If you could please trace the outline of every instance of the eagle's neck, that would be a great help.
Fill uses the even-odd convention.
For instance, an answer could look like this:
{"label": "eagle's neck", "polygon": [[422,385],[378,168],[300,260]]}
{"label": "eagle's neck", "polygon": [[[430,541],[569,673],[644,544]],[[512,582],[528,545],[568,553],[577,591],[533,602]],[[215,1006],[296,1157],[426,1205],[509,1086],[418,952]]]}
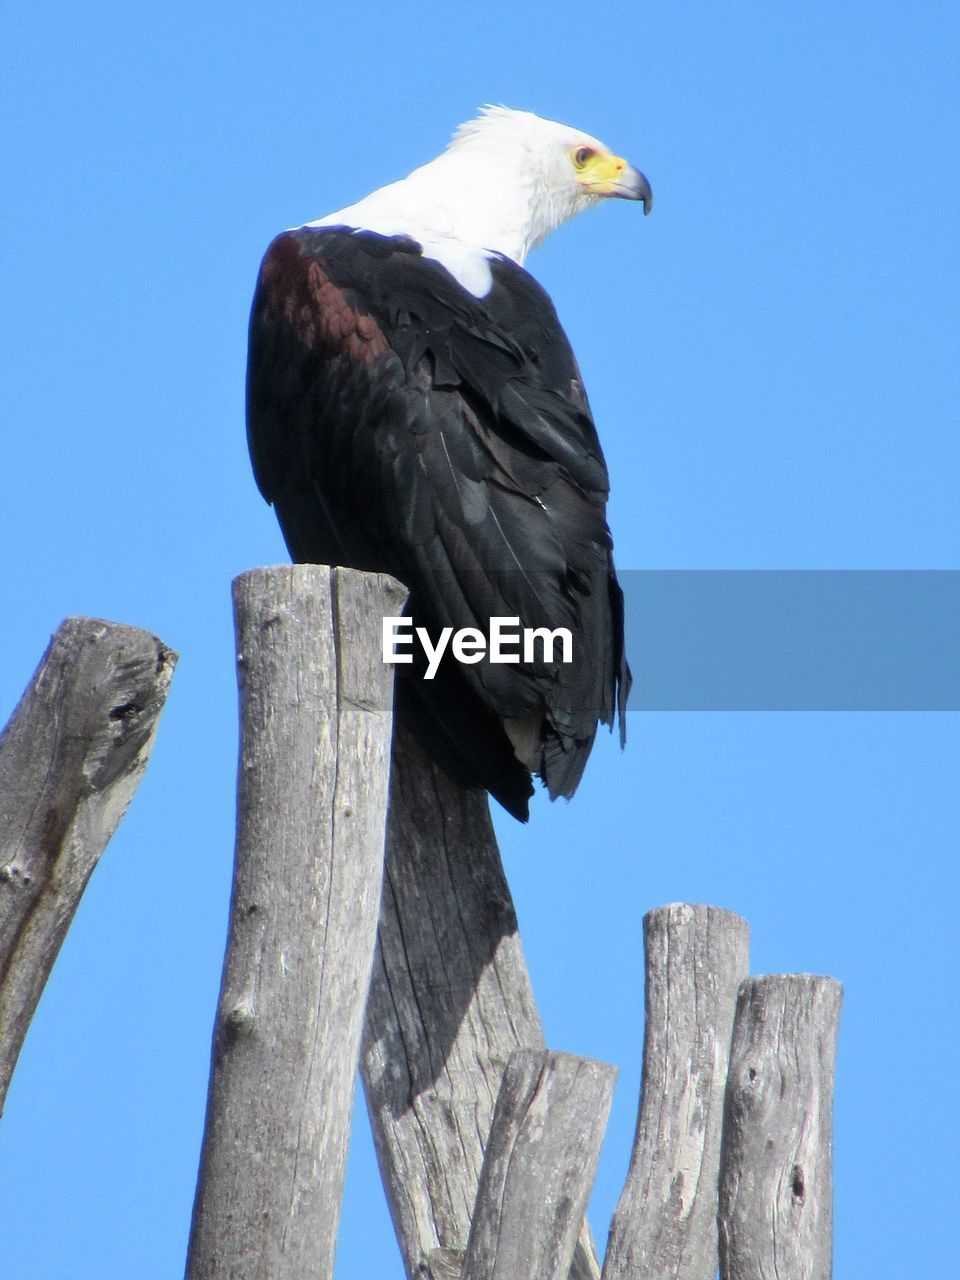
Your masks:
{"label": "eagle's neck", "polygon": [[387,235],[408,235],[423,246],[424,256],[440,261],[474,296],[484,297],[492,283],[488,258],[500,254],[522,265],[530,251],[578,210],[569,196],[556,194],[541,173],[520,154],[512,165],[501,155],[484,154],[483,149],[453,146],[437,158],[412,172],[407,178],[379,189],[360,201],[308,225],[343,225]]}

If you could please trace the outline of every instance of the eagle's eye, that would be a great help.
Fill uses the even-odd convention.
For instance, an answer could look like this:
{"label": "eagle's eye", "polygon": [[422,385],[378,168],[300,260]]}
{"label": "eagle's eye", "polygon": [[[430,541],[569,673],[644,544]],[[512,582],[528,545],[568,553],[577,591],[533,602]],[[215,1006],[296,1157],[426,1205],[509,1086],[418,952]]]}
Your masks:
{"label": "eagle's eye", "polygon": [[595,149],[587,146],[582,146],[575,151],[574,158],[574,162],[577,168],[583,168],[595,154]]}

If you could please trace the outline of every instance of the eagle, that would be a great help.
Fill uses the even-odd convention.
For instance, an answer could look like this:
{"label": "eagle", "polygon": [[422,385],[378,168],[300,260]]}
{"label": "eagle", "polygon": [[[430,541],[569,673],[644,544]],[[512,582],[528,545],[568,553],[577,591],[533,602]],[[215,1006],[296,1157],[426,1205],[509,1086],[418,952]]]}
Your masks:
{"label": "eagle", "polygon": [[450,650],[431,671],[421,649],[396,674],[396,713],[453,778],[468,787],[484,786],[514,817],[526,822],[535,773],[553,798],[571,796],[579,783],[599,725],[619,723],[622,746],[630,675],[625,655],[623,608],[606,517],[609,476],[577,363],[548,294],[523,267],[527,254],[569,218],[611,197],[639,201],[648,214],[653,196],[645,175],[589,134],[534,114],[497,106],[461,126],[438,157],[350,206],[276,236],[262,261],[250,317],[247,386],[248,441],[257,487],[275,510],[292,560],[390,573],[407,586],[410,623],[434,638],[446,627],[488,632],[492,619],[510,619],[525,629],[567,630],[571,652],[525,651],[520,661],[460,660]]}

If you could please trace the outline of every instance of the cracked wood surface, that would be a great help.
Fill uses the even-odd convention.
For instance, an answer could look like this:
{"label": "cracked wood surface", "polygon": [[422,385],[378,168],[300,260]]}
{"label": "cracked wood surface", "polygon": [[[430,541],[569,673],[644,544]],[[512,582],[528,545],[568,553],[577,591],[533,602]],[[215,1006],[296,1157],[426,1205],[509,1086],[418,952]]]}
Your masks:
{"label": "cracked wood surface", "polygon": [[627,1178],[613,1219],[603,1271],[603,1280],[714,1280],[718,1267],[717,1196],[725,1079],[738,987],[748,971],[749,930],[746,922],[733,913],[712,906],[675,904],[650,911],[644,918],[646,983],[642,1090],[635,1139]]}
{"label": "cracked wood surface", "polygon": [[297,565],[251,571],[234,582],[241,716],[237,843],[226,957],[214,1031],[210,1091],[187,1268],[188,1280],[328,1280],[332,1275],[360,1036],[380,899],[392,718],[393,669],[380,660],[382,618],[398,614],[406,593],[389,577],[324,566]]}
{"label": "cracked wood surface", "polygon": [[617,1069],[604,1063],[565,1054],[525,1050],[512,1054],[501,1084],[485,1156],[461,1280],[567,1280],[595,1174],[613,1095]]}
{"label": "cracked wood surface", "polygon": [[758,1277],[775,1277],[779,1280],[828,1280],[832,1272],[832,1102],[842,987],[835,979],[805,975],[769,975],[747,979],[740,987],[726,1089],[719,1209],[721,1275],[727,1280],[754,1280]]}
{"label": "cracked wood surface", "polygon": [[136,627],[76,616],[61,623],[0,740],[0,1112],[32,1016],[90,875],[127,808],[145,770],[177,657],[155,636]]}

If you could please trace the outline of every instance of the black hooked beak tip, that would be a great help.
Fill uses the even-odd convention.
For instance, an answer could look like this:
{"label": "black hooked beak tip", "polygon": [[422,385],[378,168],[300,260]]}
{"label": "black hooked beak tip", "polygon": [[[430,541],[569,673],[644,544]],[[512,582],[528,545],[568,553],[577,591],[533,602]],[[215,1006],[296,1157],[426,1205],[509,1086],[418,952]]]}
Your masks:
{"label": "black hooked beak tip", "polygon": [[650,214],[653,204],[653,193],[649,182],[645,175],[637,168],[628,164],[618,180],[617,185],[617,194],[623,198],[641,201],[643,205],[644,217]]}

